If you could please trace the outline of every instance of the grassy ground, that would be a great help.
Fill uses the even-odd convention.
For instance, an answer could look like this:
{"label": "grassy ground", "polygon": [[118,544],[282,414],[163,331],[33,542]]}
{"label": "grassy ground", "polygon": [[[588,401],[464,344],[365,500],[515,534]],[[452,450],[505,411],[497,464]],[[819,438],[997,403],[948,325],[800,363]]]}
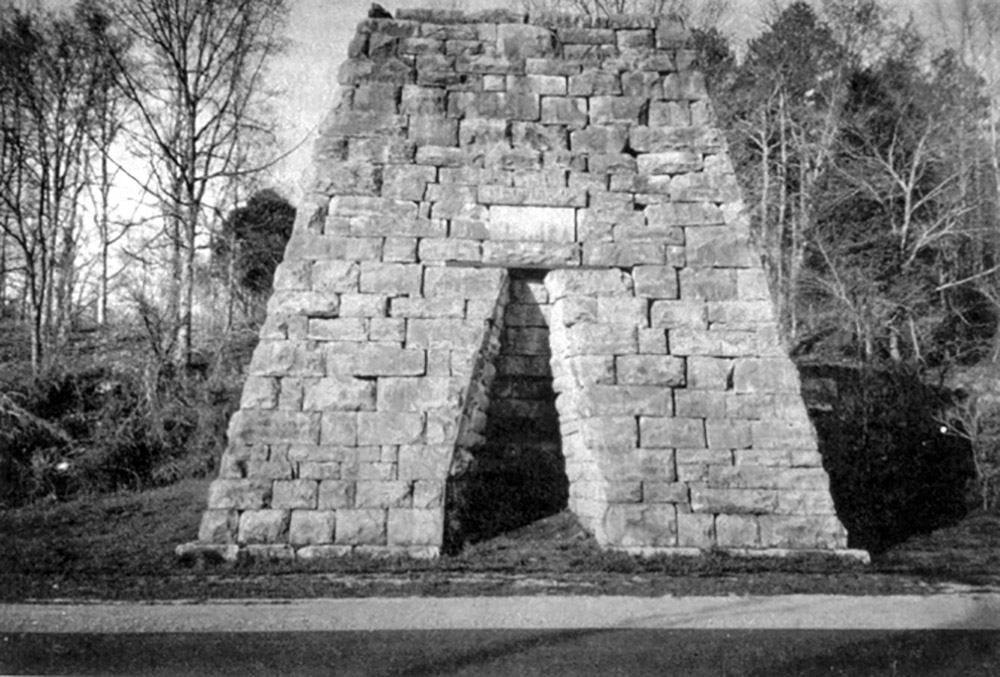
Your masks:
{"label": "grassy ground", "polygon": [[701,558],[654,558],[646,560],[600,551],[568,512],[556,515],[514,532],[468,547],[459,555],[432,561],[348,558],[312,565],[249,563],[203,570],[187,569],[174,558],[175,545],[194,539],[209,480],[190,480],[160,489],[20,508],[0,514],[4,545],[0,552],[0,600],[51,599],[112,599],[287,598],[386,595],[612,594],[655,595],[779,594],[784,593],[872,594],[933,592],[951,584],[1000,587],[1000,515],[973,514],[957,525],[912,539],[875,557],[870,567],[832,558],[744,559],[711,554]]}

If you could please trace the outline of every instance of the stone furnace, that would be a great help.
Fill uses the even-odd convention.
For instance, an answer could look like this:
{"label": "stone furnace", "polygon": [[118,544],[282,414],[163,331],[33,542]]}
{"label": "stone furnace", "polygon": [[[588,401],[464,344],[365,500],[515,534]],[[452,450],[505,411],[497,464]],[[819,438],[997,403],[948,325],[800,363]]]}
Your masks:
{"label": "stone furnace", "polygon": [[[316,148],[312,184],[281,265],[218,477],[211,486],[198,541],[179,550],[309,559],[358,552],[435,556],[462,528],[463,502],[476,494],[462,489],[490,435],[492,417],[507,416],[526,425],[551,403],[556,445],[537,444],[538,454],[555,454],[569,507],[603,547],[636,552],[844,550],[846,546],[795,369],[780,341],[775,313],[723,136],[716,127],[706,84],[681,23],[636,15],[593,20],[563,15],[401,10],[396,18],[362,22],[340,74],[341,100],[324,124]],[[504,454],[492,455],[493,469],[503,465]]]}

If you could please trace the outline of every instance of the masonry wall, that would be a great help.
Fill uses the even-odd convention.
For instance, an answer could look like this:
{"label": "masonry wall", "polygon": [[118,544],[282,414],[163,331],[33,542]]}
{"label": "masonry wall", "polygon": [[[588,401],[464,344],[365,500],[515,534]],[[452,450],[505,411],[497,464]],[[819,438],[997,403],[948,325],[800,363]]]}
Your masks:
{"label": "masonry wall", "polygon": [[[628,549],[736,548],[842,549],[846,544],[799,392],[798,377],[780,342],[764,273],[755,252],[723,136],[715,127],[706,84],[680,23],[632,15],[592,21],[563,15],[401,10],[397,18],[363,21],[340,73],[341,101],[324,124],[315,152],[315,175],[282,263],[218,481],[214,482],[196,548],[279,557],[311,557],[359,551],[436,555],[443,541],[445,486],[468,467],[470,447],[483,441],[496,371],[516,364],[498,348],[503,325],[513,332],[520,302],[510,297],[508,269],[541,268],[550,340],[534,358],[551,360],[571,507],[604,546]],[[539,340],[538,326],[517,329],[522,341]]]}

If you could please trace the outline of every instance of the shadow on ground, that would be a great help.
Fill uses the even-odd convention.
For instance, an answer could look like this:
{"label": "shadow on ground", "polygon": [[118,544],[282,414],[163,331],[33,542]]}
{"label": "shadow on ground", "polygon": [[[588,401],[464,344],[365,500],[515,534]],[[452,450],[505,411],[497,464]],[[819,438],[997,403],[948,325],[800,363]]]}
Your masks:
{"label": "shadow on ground", "polygon": [[799,365],[806,401],[819,438],[819,444],[838,515],[849,533],[849,546],[879,553],[912,536],[956,523],[967,514],[970,488],[975,472],[970,443],[956,431],[942,425],[940,413],[951,406],[952,395],[949,390],[924,384],[916,375],[838,366]]}

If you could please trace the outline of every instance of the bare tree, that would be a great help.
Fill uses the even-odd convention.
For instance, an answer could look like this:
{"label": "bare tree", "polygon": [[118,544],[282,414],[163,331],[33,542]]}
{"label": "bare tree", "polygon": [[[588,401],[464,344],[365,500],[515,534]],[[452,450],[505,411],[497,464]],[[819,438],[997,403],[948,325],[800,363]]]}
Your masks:
{"label": "bare tree", "polygon": [[86,158],[97,69],[94,46],[74,17],[9,10],[0,16],[0,202],[5,240],[18,250],[30,316],[32,366],[37,374],[43,368],[48,346],[66,327],[70,315],[75,283],[80,197],[86,185]]}
{"label": "bare tree", "polygon": [[281,34],[286,12],[284,0],[108,0],[107,9],[136,44],[130,63],[120,59],[118,65],[125,92],[136,111],[139,124],[129,137],[136,151],[149,161],[150,179],[141,184],[158,205],[171,252],[171,286],[168,302],[169,314],[176,328],[175,359],[183,364],[190,360],[192,341],[196,253],[205,224],[206,206],[212,192],[235,176],[254,171],[238,163],[244,138],[266,132],[268,125],[257,116],[259,103],[265,95],[264,75],[267,62],[282,46]]}

